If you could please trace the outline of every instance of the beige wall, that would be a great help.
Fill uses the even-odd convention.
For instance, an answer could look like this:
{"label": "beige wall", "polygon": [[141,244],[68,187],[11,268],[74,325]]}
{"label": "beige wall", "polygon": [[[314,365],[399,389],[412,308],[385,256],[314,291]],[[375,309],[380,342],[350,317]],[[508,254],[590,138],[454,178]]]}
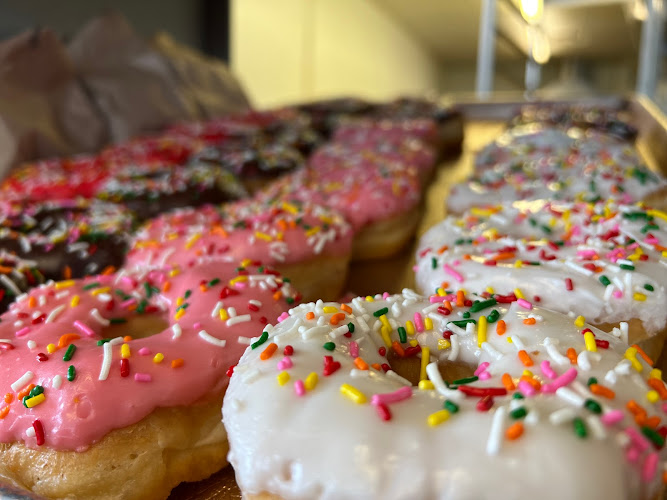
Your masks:
{"label": "beige wall", "polygon": [[384,100],[405,93],[424,93],[439,88],[439,70],[437,60],[394,20],[382,7],[381,3],[370,0],[232,0],[231,65],[257,107],[266,107],[294,101],[333,96],[354,95]]}

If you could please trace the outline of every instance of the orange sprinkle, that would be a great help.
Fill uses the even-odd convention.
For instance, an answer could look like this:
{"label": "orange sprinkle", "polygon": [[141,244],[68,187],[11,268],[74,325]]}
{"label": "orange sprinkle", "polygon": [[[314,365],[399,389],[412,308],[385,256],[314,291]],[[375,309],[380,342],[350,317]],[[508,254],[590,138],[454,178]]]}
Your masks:
{"label": "orange sprinkle", "polygon": [[200,287],[200,291],[205,292],[207,291],[207,288],[205,283],[201,283],[203,284],[200,284],[199,289]]}
{"label": "orange sprinkle", "polygon": [[528,353],[524,350],[521,350],[518,352],[518,356],[520,360],[523,364],[525,366],[533,366],[533,362],[531,358]]}
{"label": "orange sprinkle", "polygon": [[375,363],[371,365],[375,370],[380,371],[381,369],[381,365],[377,363]]}
{"label": "orange sprinkle", "polygon": [[353,313],[352,308],[345,304],[341,304],[340,308],[345,312],[349,314]]}
{"label": "orange sprinkle", "polygon": [[109,275],[113,274],[116,270],[115,266],[111,265],[105,267],[103,271],[100,273],[103,275]]}
{"label": "orange sprinkle", "polygon": [[523,324],[528,325],[534,325],[536,322],[535,318],[527,318],[523,320]]}
{"label": "orange sprinkle", "polygon": [[509,260],[515,258],[515,253],[513,252],[503,252],[496,254],[492,259],[498,261],[503,260]]}
{"label": "orange sprinkle", "polygon": [[266,347],[260,355],[260,359],[263,360],[267,360],[271,358],[276,351],[278,346],[274,343],[272,342]]}
{"label": "orange sprinkle", "polygon": [[273,298],[276,302],[277,301],[281,298],[282,294],[281,291],[277,291],[273,294]]}
{"label": "orange sprinkle", "polygon": [[458,290],[456,294],[456,303],[457,307],[463,307],[464,305],[464,294],[462,290]]}
{"label": "orange sprinkle", "polygon": [[592,384],[588,387],[593,394],[610,399],[615,399],[615,392],[612,390],[602,385],[598,384]]}
{"label": "orange sprinkle", "polygon": [[166,281],[163,286],[163,292],[168,292],[171,288],[171,283],[170,281]]}
{"label": "orange sprinkle", "polygon": [[7,415],[9,411],[10,407],[8,406],[6,406],[0,410],[0,419],[4,419]]}
{"label": "orange sprinkle", "polygon": [[653,378],[648,378],[647,384],[653,389],[659,393],[661,399],[663,400],[667,399],[667,389],[661,379]]}
{"label": "orange sprinkle", "polygon": [[643,349],[636,344],[634,344],[630,347],[634,347],[637,351],[638,354],[643,358],[645,362],[651,366],[653,366],[653,362],[651,358],[647,355]]}
{"label": "orange sprinkle", "polygon": [[12,393],[6,393],[4,397],[4,399],[5,403],[9,404],[12,402],[13,402],[14,397]]}
{"label": "orange sprinkle", "polygon": [[6,266],[0,266],[0,273],[4,274],[8,274],[12,272],[13,268]]}
{"label": "orange sprinkle", "polygon": [[357,357],[354,361],[355,366],[360,370],[368,370],[369,366],[361,357]]}
{"label": "orange sprinkle", "polygon": [[444,245],[437,250],[437,254],[441,254],[448,250],[449,249],[448,245]]}
{"label": "orange sprinkle", "polygon": [[[471,260],[471,256],[469,254],[465,254],[464,256],[463,254],[463,259],[466,260]],[[479,243],[473,242],[473,245],[477,245]]]}
{"label": "orange sprinkle", "polygon": [[663,472],[662,476],[662,480],[663,484],[667,484],[667,471],[666,471],[664,472]]}
{"label": "orange sprinkle", "polygon": [[571,347],[567,349],[566,355],[570,360],[571,364],[576,365],[577,363],[577,354],[575,349]]}
{"label": "orange sprinkle", "polygon": [[449,309],[447,310],[452,311],[453,309],[453,307],[450,301],[446,300],[443,303],[446,309]]}
{"label": "orange sprinkle", "polygon": [[34,296],[30,296],[28,303],[28,306],[32,308],[36,306],[37,304],[36,298]]}
{"label": "orange sprinkle", "polygon": [[65,266],[65,267],[63,270],[63,277],[66,281],[67,280],[71,279],[72,275],[72,272],[70,267],[69,266]]}
{"label": "orange sprinkle", "polygon": [[401,357],[405,357],[405,352],[401,345],[400,345],[398,341],[394,340],[392,343],[392,348],[397,355]]}
{"label": "orange sprinkle", "polygon": [[184,365],[184,360],[181,358],[178,358],[171,361],[171,368],[178,368]]}
{"label": "orange sprinkle", "polygon": [[72,342],[75,340],[81,339],[79,335],[72,333],[68,333],[70,334],[65,334],[60,337],[58,341],[58,346],[59,348],[63,348],[67,346]]}
{"label": "orange sprinkle", "polygon": [[508,374],[510,373],[504,373],[501,379],[502,383],[507,390],[510,391],[514,391],[516,388],[513,382],[512,377]]}
{"label": "orange sprinkle", "polygon": [[497,323],[496,329],[496,333],[499,335],[501,335],[505,334],[506,330],[506,324],[504,320],[499,320]]}
{"label": "orange sprinkle", "polygon": [[341,321],[345,319],[345,314],[340,312],[332,315],[330,319],[330,324],[335,325],[336,325]]}
{"label": "orange sprinkle", "polygon": [[643,425],[647,426],[653,429],[657,429],[660,425],[661,421],[661,418],[656,415],[646,418]]}
{"label": "orange sprinkle", "polygon": [[520,379],[520,381],[524,381],[528,383],[534,388],[539,391],[541,387],[541,383],[536,379],[532,377],[525,375],[523,375]]}
{"label": "orange sprinkle", "polygon": [[524,430],[523,426],[521,422],[516,422],[510,426],[506,431],[506,436],[508,440],[514,440],[518,438],[522,435]]}
{"label": "orange sprinkle", "polygon": [[286,222],[282,219],[280,219],[276,221],[276,222],[278,226],[282,231],[286,231],[287,230],[287,226]]}
{"label": "orange sprinkle", "polygon": [[123,339],[124,342],[129,342],[133,340],[134,339],[130,336],[124,336]]}
{"label": "orange sprinkle", "polygon": [[308,312],[306,315],[306,319],[309,320],[310,320],[314,319],[315,315],[313,312]]}
{"label": "orange sprinkle", "polygon": [[440,286],[440,288],[442,288],[444,290],[448,289],[450,284],[448,281],[443,281]]}
{"label": "orange sprinkle", "polygon": [[30,393],[30,392],[35,386],[35,384],[31,384],[25,388],[18,393],[17,394],[17,399],[21,400]]}

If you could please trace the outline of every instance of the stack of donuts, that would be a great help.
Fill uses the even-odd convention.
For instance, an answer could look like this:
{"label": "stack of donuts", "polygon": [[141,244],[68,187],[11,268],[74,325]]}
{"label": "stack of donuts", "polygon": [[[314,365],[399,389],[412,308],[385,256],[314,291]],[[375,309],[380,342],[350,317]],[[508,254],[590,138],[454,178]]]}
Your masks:
{"label": "stack of donuts", "polygon": [[287,311],[303,300],[335,299],[342,292],[350,260],[378,258],[399,252],[412,237],[419,221],[422,192],[439,159],[461,145],[460,115],[429,101],[404,99],[380,104],[341,100],[224,117],[203,123],[177,124],[162,133],[112,146],[96,155],[42,161],[18,167],[0,186],[0,364],[0,482],[50,498],[165,498],[179,482],[201,480],[226,465],[228,446],[219,411],[233,370],[245,348],[265,344],[265,328],[289,317]]}

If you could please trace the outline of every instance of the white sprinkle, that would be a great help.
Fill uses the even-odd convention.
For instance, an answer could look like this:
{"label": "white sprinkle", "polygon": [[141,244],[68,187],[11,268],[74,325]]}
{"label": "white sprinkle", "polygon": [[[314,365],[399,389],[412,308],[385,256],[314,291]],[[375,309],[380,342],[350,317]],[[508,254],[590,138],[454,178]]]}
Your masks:
{"label": "white sprinkle", "polygon": [[239,323],[247,322],[251,320],[251,318],[250,314],[246,314],[244,315],[243,315],[231,317],[226,321],[226,325],[229,327]]}
{"label": "white sprinkle", "polygon": [[392,380],[396,381],[405,386],[411,386],[413,385],[410,381],[399,375],[395,372],[393,370],[389,370],[385,373],[387,377],[392,379]]}
{"label": "white sprinkle", "polygon": [[349,328],[347,324],[340,326],[329,332],[329,335],[334,339],[335,339],[340,336],[344,335],[349,332]]}
{"label": "white sprinkle", "polygon": [[26,436],[30,438],[35,437],[36,433],[34,427],[31,426],[26,429]]}
{"label": "white sprinkle", "polygon": [[566,262],[565,260],[565,265],[569,267],[573,270],[582,274],[585,276],[592,276],[593,272],[583,267],[578,265],[572,261],[568,260]]}
{"label": "white sprinkle", "polygon": [[312,338],[316,336],[328,334],[331,329],[327,326],[316,326],[308,329],[304,330],[301,334],[303,340],[307,340]]}
{"label": "white sprinkle", "polygon": [[552,425],[560,425],[564,423],[572,421],[577,415],[577,412],[573,408],[565,407],[551,413],[549,417],[549,420]]}
{"label": "white sprinkle", "polygon": [[249,337],[242,336],[238,336],[237,339],[238,344],[249,345],[252,343],[252,339]]}
{"label": "white sprinkle", "polygon": [[360,327],[362,332],[365,333],[369,332],[370,329],[366,321],[363,317],[359,316],[357,319],[358,324]]}
{"label": "white sprinkle", "polygon": [[450,340],[451,345],[451,349],[447,359],[450,361],[454,361],[458,358],[459,352],[459,340],[457,335],[452,335],[449,340]]}
{"label": "white sprinkle", "polygon": [[622,339],[624,343],[628,344],[628,331],[629,327],[627,322],[620,322],[619,325],[621,333],[621,339]]}
{"label": "white sprinkle", "polygon": [[438,365],[437,362],[432,362],[427,365],[426,372],[429,378],[438,392],[445,397],[453,400],[456,402],[461,402],[465,398],[465,394],[460,391],[447,388],[438,369]]}
{"label": "white sprinkle", "polygon": [[499,453],[503,434],[505,417],[507,410],[506,406],[500,406],[495,410],[486,449],[487,454],[493,456],[497,455]]}
{"label": "white sprinkle", "polygon": [[109,374],[110,369],[112,360],[112,347],[113,345],[111,341],[103,344],[103,359],[99,376],[98,380],[102,381],[107,379]]}
{"label": "white sprinkle", "polygon": [[223,303],[222,301],[218,301],[215,306],[211,313],[211,317],[214,318],[218,317],[219,315],[220,310],[223,308]]}
{"label": "white sprinkle", "polygon": [[401,315],[402,309],[398,302],[394,302],[391,307],[391,311],[392,313],[395,317],[399,317]]}
{"label": "white sprinkle", "polygon": [[258,379],[260,375],[260,371],[256,369],[252,369],[245,373],[242,378],[244,383],[249,384],[253,382]]}
{"label": "white sprinkle", "polygon": [[445,325],[446,328],[456,334],[461,335],[466,335],[468,334],[467,330],[460,327],[451,322],[450,322]]}
{"label": "white sprinkle", "polygon": [[198,336],[208,343],[221,347],[225,347],[226,343],[226,340],[216,338],[212,336],[207,332],[205,330],[201,330],[198,334]]}
{"label": "white sprinkle", "polygon": [[60,300],[70,295],[70,290],[63,290],[55,295],[55,299],[57,300]]}
{"label": "white sprinkle", "polygon": [[61,387],[62,383],[63,380],[61,375],[55,375],[52,380],[52,388],[54,389],[58,389]]}
{"label": "white sprinkle", "polygon": [[182,329],[178,323],[176,323],[172,325],[172,339],[175,339],[180,337],[182,333]]}
{"label": "white sprinkle", "polygon": [[252,299],[248,301],[248,303],[254,305],[259,308],[261,308],[263,303],[258,300],[257,300]]}
{"label": "white sprinkle", "polygon": [[0,280],[14,295],[19,296],[21,293],[21,291],[13,281],[5,274],[0,274]]}
{"label": "white sprinkle", "polygon": [[103,326],[108,326],[111,324],[109,320],[101,316],[101,315],[97,308],[93,308],[90,312],[90,316]]}
{"label": "white sprinkle", "polygon": [[106,293],[101,293],[97,295],[98,302],[99,301],[105,303],[107,303],[113,300],[113,298],[110,294]]}
{"label": "white sprinkle", "polygon": [[525,418],[524,423],[531,426],[534,426],[538,424],[540,420],[540,416],[539,412],[535,409],[531,409],[531,410]]}
{"label": "white sprinkle", "polygon": [[584,371],[590,371],[592,367],[588,354],[590,352],[586,350],[583,350],[578,354],[577,359],[577,364],[580,369]]}
{"label": "white sprinkle", "polygon": [[497,360],[499,360],[502,358],[503,354],[497,350],[488,342],[483,342],[481,346],[482,350],[488,354],[490,356]]}
{"label": "white sprinkle", "polygon": [[46,297],[45,295],[41,295],[40,297],[39,295],[38,303],[40,307],[43,307],[46,303]]}
{"label": "white sprinkle", "polygon": [[13,383],[12,383],[10,387],[14,392],[18,392],[22,388],[27,385],[34,376],[33,372],[27,371],[26,373]]}
{"label": "white sprinkle", "polygon": [[561,387],[556,390],[556,395],[566,402],[578,408],[583,407],[585,401],[582,397],[572,390],[566,387]]}
{"label": "white sprinkle", "polygon": [[19,328],[23,327],[24,323],[23,321],[19,320],[18,320],[14,322],[13,326],[18,329]]}
{"label": "white sprinkle", "polygon": [[592,432],[593,435],[596,439],[601,440],[606,439],[607,433],[603,425],[598,416],[594,415],[590,415],[586,417],[586,422],[588,427]]}
{"label": "white sprinkle", "polygon": [[547,352],[549,356],[556,364],[561,365],[566,365],[570,364],[570,360],[565,356],[561,354],[556,346],[551,342],[546,342],[550,339],[548,337],[545,341],[545,345]]}
{"label": "white sprinkle", "polygon": [[516,335],[512,336],[509,337],[512,341],[512,343],[518,351],[522,350],[526,350],[526,347],[522,340]]}
{"label": "white sprinkle", "polygon": [[234,307],[229,307],[227,310],[229,317],[232,318],[237,316],[237,313]]}
{"label": "white sprinkle", "polygon": [[622,359],[614,368],[614,371],[619,375],[628,375],[631,371],[632,365],[630,361],[626,359]]}
{"label": "white sprinkle", "polygon": [[351,369],[350,374],[351,378],[367,378],[371,375],[369,370],[361,370],[354,368],[356,369]]}
{"label": "white sprinkle", "polygon": [[470,322],[466,324],[465,333],[468,335],[474,335],[476,331],[476,324],[471,322]]}
{"label": "white sprinkle", "polygon": [[35,341],[33,340],[29,340],[27,343],[28,348],[30,349],[34,349],[36,346],[37,345]]}

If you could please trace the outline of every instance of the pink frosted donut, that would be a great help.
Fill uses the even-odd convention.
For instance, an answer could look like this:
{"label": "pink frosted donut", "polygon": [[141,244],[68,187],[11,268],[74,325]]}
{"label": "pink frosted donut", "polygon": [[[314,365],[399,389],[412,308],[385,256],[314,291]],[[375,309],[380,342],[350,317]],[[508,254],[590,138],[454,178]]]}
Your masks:
{"label": "pink frosted donut", "polygon": [[337,297],[343,287],[349,261],[353,235],[348,225],[339,214],[320,205],[285,199],[277,200],[264,200],[255,199],[221,206],[207,206],[197,209],[190,208],[171,212],[148,222],[136,235],[126,260],[126,266],[133,268],[160,268],[178,266],[182,270],[216,261],[236,261],[247,258],[265,262],[290,277],[304,296],[314,300],[320,297]]}
{"label": "pink frosted donut", "polygon": [[1,391],[6,394],[0,408],[0,467],[0,478],[48,497],[91,497],[101,491],[115,498],[165,498],[171,488],[182,481],[200,480],[225,465],[226,440],[223,427],[217,423],[221,399],[228,382],[227,371],[268,322],[274,321],[293,303],[291,287],[274,272],[246,261],[245,267],[219,263],[182,274],[151,272],[144,276],[121,273],[41,286],[13,304],[0,323]]}

